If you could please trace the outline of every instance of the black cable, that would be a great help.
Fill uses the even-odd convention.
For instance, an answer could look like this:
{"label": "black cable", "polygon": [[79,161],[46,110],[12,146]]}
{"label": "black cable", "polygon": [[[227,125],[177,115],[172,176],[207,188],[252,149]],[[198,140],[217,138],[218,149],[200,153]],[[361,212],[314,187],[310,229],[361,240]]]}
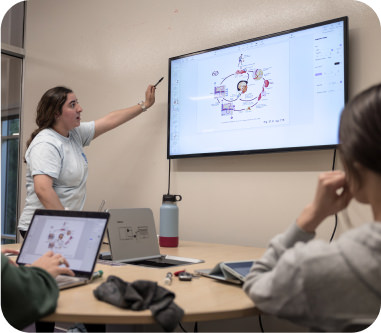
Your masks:
{"label": "black cable", "polygon": [[338,217],[336,213],[335,216],[335,220],[334,229],[333,231],[329,242],[332,242],[333,239],[337,228],[338,222]]}
{"label": "black cable", "polygon": [[258,315],[260,330],[261,328],[261,332],[264,332],[262,321],[261,315],[260,314]]}
{"label": "black cable", "polygon": [[194,332],[198,332],[198,322],[196,321],[194,325]]}
{"label": "black cable", "polygon": [[180,321],[179,324],[179,325],[183,332],[187,333],[187,332],[183,326],[182,325]]}
{"label": "black cable", "polygon": [[171,159],[168,159],[169,164],[168,179],[168,196],[170,193],[170,182],[171,166]]}
{"label": "black cable", "polygon": [[336,147],[334,150],[333,162],[332,167],[332,171],[336,170],[335,169],[336,154]]}
{"label": "black cable", "polygon": [[[338,216],[336,212],[335,217],[335,222],[333,231],[329,242],[332,242],[333,239],[337,228],[338,222]],[[336,153],[336,149],[335,147],[334,152],[332,167],[332,171],[336,170],[335,169]]]}

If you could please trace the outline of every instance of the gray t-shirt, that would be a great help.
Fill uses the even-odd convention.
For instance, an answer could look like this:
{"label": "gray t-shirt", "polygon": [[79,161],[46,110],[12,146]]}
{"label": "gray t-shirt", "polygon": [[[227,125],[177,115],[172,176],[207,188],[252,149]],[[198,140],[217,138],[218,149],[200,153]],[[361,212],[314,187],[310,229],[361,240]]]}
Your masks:
{"label": "gray t-shirt", "polygon": [[26,186],[27,192],[24,209],[20,218],[18,228],[21,230],[27,230],[34,212],[37,209],[43,209],[44,207],[38,198],[34,190],[33,176],[38,175],[47,175],[53,178],[53,187],[64,207],[71,210],[82,210],[86,199],[86,183],[88,175],[88,163],[82,147],[89,145],[94,136],[95,128],[95,122],[83,122],[79,127],[78,127],[69,132],[69,137],[64,137],[52,129],[46,129],[42,131],[35,137],[26,151],[25,158],[27,163],[26,178]]}

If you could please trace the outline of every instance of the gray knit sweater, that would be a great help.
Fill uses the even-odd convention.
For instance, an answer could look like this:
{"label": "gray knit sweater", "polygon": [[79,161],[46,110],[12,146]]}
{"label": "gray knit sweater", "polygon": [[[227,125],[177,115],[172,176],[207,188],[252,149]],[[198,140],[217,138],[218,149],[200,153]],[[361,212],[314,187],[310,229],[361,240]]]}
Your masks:
{"label": "gray knit sweater", "polygon": [[245,291],[263,312],[293,321],[295,323],[314,329],[334,332],[339,330],[350,321],[356,318],[376,318],[380,312],[381,300],[381,222],[372,222],[347,232],[337,240],[329,244],[320,240],[313,240],[314,234],[304,232],[295,224],[291,225],[286,232],[273,238],[267,250],[261,259],[254,264],[243,287]]}

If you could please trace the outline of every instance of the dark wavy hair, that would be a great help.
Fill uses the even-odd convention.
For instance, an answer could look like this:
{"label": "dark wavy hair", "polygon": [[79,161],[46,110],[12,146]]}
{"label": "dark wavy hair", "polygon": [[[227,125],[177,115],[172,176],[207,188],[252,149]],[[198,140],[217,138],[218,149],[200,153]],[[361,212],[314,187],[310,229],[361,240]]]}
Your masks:
{"label": "dark wavy hair", "polygon": [[356,96],[348,103],[341,114],[339,133],[340,148],[339,146],[341,158],[346,169],[357,185],[361,185],[361,177],[353,162],[358,162],[363,166],[381,175],[381,83],[369,88]]}
{"label": "dark wavy hair", "polygon": [[43,130],[47,128],[51,128],[55,122],[56,116],[62,114],[62,107],[67,99],[67,95],[73,91],[68,88],[61,86],[57,86],[46,91],[39,101],[37,108],[36,123],[38,127],[31,135],[26,144],[26,150],[34,138]]}

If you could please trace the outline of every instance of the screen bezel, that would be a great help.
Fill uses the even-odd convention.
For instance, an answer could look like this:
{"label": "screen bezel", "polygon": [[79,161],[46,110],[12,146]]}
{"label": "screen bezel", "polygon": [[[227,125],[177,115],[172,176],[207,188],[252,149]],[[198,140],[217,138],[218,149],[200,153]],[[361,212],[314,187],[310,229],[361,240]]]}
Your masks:
{"label": "screen bezel", "polygon": [[168,94],[168,107],[167,130],[167,159],[177,159],[197,157],[225,156],[234,155],[243,155],[267,153],[298,151],[305,151],[331,149],[337,148],[339,144],[306,146],[288,147],[261,149],[257,149],[233,151],[214,152],[185,154],[170,154],[170,135],[171,105],[171,62],[175,60],[218,50],[234,46],[240,45],[270,38],[317,27],[338,22],[343,22],[344,64],[344,104],[348,103],[348,16],[341,17],[316,23],[300,27],[279,32],[258,37],[220,46],[169,58],[169,71]]}

